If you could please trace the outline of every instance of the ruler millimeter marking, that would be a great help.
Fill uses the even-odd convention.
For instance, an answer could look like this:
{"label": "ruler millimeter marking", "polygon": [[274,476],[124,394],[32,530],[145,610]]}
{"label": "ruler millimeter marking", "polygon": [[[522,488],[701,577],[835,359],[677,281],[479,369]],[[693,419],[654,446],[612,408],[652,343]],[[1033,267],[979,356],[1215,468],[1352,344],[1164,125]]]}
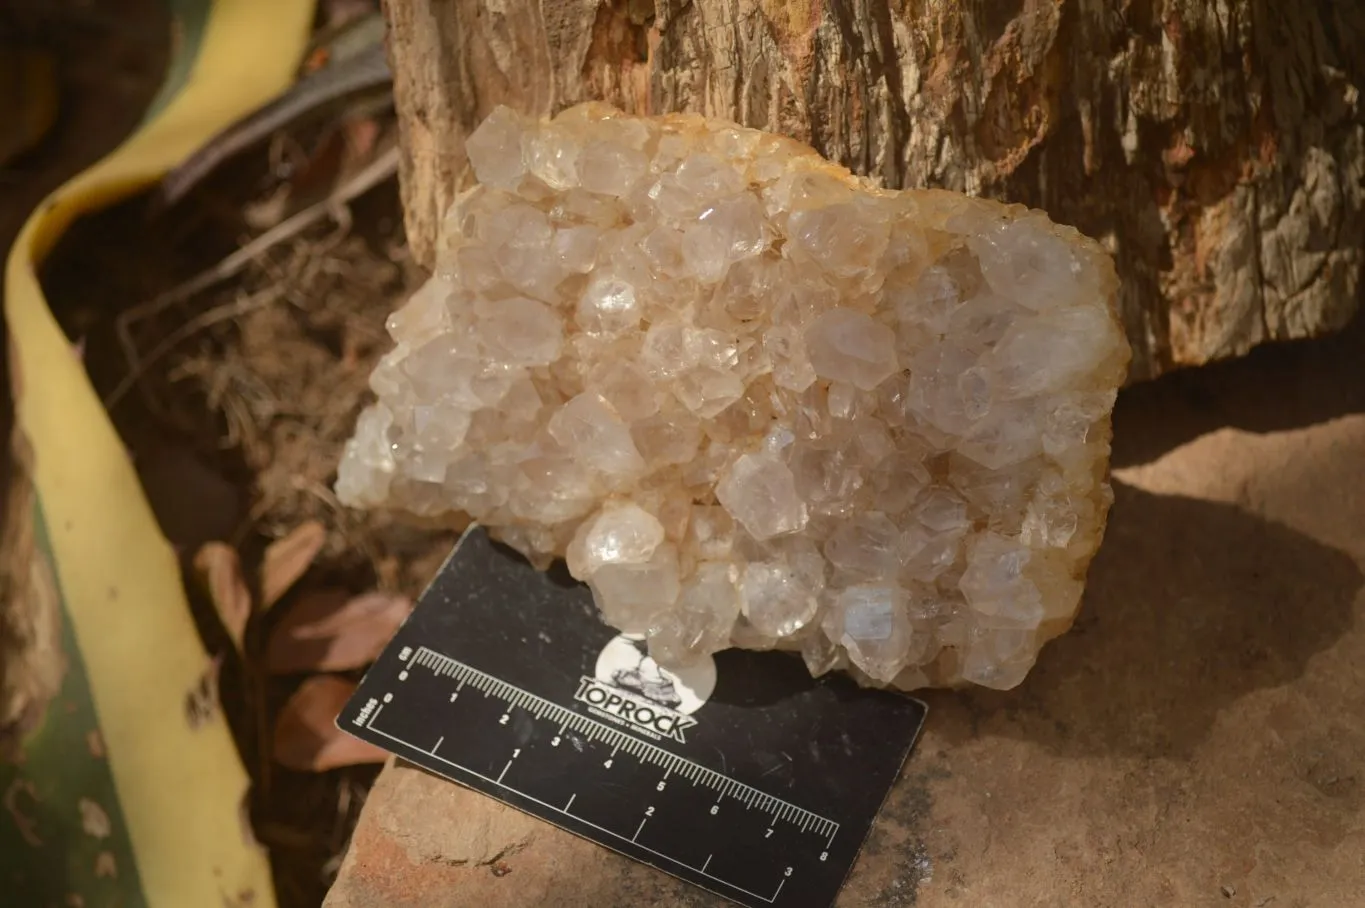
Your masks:
{"label": "ruler millimeter marking", "polygon": [[[577,794],[571,796],[565,806],[559,807],[532,797],[502,782],[502,778],[492,779],[439,755],[439,743],[429,751],[423,751],[416,745],[374,727],[374,722],[380,711],[376,711],[364,725],[367,730],[384,738],[406,750],[426,755],[448,767],[459,775],[470,775],[488,784],[497,786],[518,797],[532,802],[545,809],[559,814],[590,827],[614,839],[627,841],[636,847],[646,850],[666,861],[680,865],[688,870],[701,874],[711,880],[772,904],[780,894],[785,878],[778,881],[778,887],[771,897],[755,893],[707,872],[711,854],[700,868],[682,864],[674,857],[638,843],[639,834],[650,817],[642,818],[634,834],[628,839],[620,833],[596,824],[572,813],[572,807]],[[504,768],[504,774],[511,765],[510,761]]]}
{"label": "ruler millimeter marking", "polygon": [[510,707],[530,711],[539,719],[546,716],[568,729],[583,733],[590,741],[601,740],[625,750],[645,763],[653,764],[710,788],[724,796],[744,800],[747,804],[773,816],[774,822],[781,820],[818,832],[831,838],[838,832],[839,824],[646,742],[633,738],[627,733],[563,707],[421,645],[408,663],[432,669],[438,675],[446,675],[485,693],[507,701]]}
{"label": "ruler millimeter marking", "polygon": [[857,857],[863,841],[923,722],[922,703],[886,692],[860,690],[846,677],[811,679],[800,660],[784,654],[725,651],[690,673],[667,673],[650,660],[642,643],[620,636],[600,622],[587,590],[556,574],[536,571],[477,531],[468,532],[338,718],[341,728],[436,773],[742,905],[788,908],[829,908]]}

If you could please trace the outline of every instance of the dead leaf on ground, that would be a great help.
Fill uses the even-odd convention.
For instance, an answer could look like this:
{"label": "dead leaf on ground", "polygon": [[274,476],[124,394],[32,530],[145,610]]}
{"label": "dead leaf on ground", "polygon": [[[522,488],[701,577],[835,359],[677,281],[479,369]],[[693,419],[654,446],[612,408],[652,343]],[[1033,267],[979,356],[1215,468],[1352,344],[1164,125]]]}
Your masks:
{"label": "dead leaf on ground", "polygon": [[335,721],[341,709],[356,689],[356,684],[335,676],[321,675],[307,679],[284,706],[276,723],[273,744],[273,759],[288,769],[317,772],[352,765],[380,763],[387,759],[387,752],[342,731],[336,726]]}
{"label": "dead leaf on ground", "polygon": [[313,671],[345,671],[371,664],[410,613],[412,602],[403,595],[375,592],[353,597],[341,590],[321,590],[303,593],[271,633],[266,656],[268,670],[276,675]]}
{"label": "dead leaf on ground", "polygon": [[[257,231],[264,231],[274,227],[300,209],[327,197],[334,189],[344,171],[348,155],[348,137],[342,128],[333,127],[310,149],[299,148],[294,156],[299,159],[287,165],[288,178],[261,200],[249,203],[243,207],[243,216],[248,226]],[[286,141],[282,138],[276,141],[281,144]]]}
{"label": "dead leaf on ground", "polygon": [[269,609],[301,578],[311,565],[325,543],[327,534],[324,526],[319,521],[306,521],[284,537],[270,544],[265,551],[261,570],[262,608]]}
{"label": "dead leaf on ground", "polygon": [[248,585],[243,575],[239,555],[233,547],[221,542],[210,542],[201,547],[194,557],[194,568],[209,596],[222,625],[228,634],[239,655],[243,653],[245,631],[252,612],[252,599]]}

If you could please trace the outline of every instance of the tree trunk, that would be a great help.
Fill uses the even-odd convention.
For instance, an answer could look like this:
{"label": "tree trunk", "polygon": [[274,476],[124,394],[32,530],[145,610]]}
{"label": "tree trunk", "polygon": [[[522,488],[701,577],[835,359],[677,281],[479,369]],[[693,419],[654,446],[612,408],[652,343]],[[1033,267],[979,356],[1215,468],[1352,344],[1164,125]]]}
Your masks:
{"label": "tree trunk", "polygon": [[1360,97],[1365,65],[1365,7],[1350,0],[602,0],[384,0],[391,25],[390,51],[405,145],[402,180],[408,227],[416,257],[429,266],[437,227],[466,171],[462,139],[498,103],[543,115],[587,99],[603,99],[633,113],[690,110],[793,136],[888,187],[937,186],[1028,204],[1101,240],[1114,253],[1123,282],[1121,310],[1134,350],[1133,381],[1177,367],[1240,354],[1262,341],[1313,336],[1345,325],[1357,307],[1365,236],[1365,116]]}

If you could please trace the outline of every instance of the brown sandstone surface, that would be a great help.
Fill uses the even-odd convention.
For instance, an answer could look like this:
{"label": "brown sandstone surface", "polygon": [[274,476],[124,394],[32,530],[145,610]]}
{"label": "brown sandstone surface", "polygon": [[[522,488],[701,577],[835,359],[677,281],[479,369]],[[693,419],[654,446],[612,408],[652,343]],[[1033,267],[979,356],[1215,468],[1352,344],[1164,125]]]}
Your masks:
{"label": "brown sandstone surface", "polygon": [[[1115,415],[1115,503],[1105,544],[1094,562],[1078,626],[1048,648],[1033,674],[1012,692],[931,692],[929,725],[875,828],[838,905],[894,906],[1339,906],[1356,904],[1365,888],[1365,726],[1365,594],[1365,370],[1365,332],[1358,326],[1335,340],[1261,351],[1240,362],[1171,377],[1123,392]],[[720,905],[721,901],[457,786],[402,765],[386,769],[375,789],[327,908],[457,908],[499,905]]]}

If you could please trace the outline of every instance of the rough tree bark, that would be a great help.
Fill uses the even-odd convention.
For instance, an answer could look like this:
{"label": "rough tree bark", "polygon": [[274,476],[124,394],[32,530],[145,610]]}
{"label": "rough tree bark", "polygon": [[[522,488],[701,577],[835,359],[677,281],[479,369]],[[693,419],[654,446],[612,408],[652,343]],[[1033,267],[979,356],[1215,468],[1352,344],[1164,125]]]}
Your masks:
{"label": "rough tree bark", "polygon": [[1123,281],[1122,312],[1135,351],[1132,379],[1242,353],[1261,341],[1318,335],[1346,324],[1358,306],[1365,231],[1365,114],[1360,97],[1365,71],[1365,5],[1341,0],[543,0],[384,0],[391,25],[390,51],[405,144],[401,182],[415,255],[428,266],[440,215],[466,175],[463,138],[497,103],[543,115],[587,99],[604,99],[632,112],[692,110],[787,134],[890,187],[939,186],[1029,204],[1101,240],[1114,252]]}

